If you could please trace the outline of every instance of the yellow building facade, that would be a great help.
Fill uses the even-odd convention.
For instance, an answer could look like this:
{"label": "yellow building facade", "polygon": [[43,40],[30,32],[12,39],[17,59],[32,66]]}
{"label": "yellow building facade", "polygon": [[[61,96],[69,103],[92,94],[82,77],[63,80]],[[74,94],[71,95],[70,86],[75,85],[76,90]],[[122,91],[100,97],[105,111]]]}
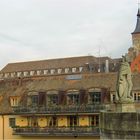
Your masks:
{"label": "yellow building facade", "polygon": [[[115,93],[115,89],[114,84],[111,80],[116,80],[116,72],[114,71],[116,67],[113,68],[111,73],[106,72],[105,67],[106,59],[112,63],[113,60],[109,59],[111,58],[103,58],[102,63],[102,67],[100,67],[100,73],[98,73],[98,59],[94,57],[89,56],[81,57],[61,59],[32,62],[18,63],[8,64],[5,68],[1,70],[0,77],[1,75],[0,84],[0,129],[1,127],[0,136],[0,140],[37,139],[51,139],[55,140],[64,139],[100,139],[99,132],[100,117],[99,112],[108,108],[109,104],[113,102],[113,94]],[[115,59],[114,63],[116,63],[115,67],[117,63]],[[96,61],[93,65],[92,62]]]}
{"label": "yellow building facade", "polygon": [[[79,140],[96,139],[100,139],[100,132],[99,128],[100,122],[100,111],[111,111],[115,109],[115,103],[114,105],[116,89],[117,73],[118,64],[120,59],[113,60],[109,58],[100,58],[100,68],[98,64],[98,58],[87,56],[85,57],[70,58],[62,59],[50,60],[31,62],[26,62],[9,64],[1,70],[0,77],[0,131],[0,140],[35,140],[46,139],[50,140],[75,139]],[[133,80],[134,85],[133,89],[133,93],[139,92],[140,75],[134,75]],[[98,71],[99,67],[101,71]]]}

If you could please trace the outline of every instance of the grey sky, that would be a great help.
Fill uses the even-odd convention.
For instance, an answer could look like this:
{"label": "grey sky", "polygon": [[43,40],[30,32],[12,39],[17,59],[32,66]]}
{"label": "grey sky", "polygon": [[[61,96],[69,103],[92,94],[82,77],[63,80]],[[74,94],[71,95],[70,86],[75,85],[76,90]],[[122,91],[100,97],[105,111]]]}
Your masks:
{"label": "grey sky", "polygon": [[138,0],[0,0],[0,57],[1,55],[0,64],[0,68],[11,62],[35,60],[76,56],[87,55],[99,56],[99,47],[100,49],[100,55],[103,56],[119,57],[123,54],[127,52],[128,48],[132,45],[131,38],[131,32],[134,30],[136,22],[136,17],[138,4]]}

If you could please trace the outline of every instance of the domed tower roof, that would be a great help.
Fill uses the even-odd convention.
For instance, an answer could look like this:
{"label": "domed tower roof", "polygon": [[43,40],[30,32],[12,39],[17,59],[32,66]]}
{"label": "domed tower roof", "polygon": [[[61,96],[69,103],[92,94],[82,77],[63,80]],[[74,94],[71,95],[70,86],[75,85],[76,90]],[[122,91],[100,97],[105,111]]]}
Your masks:
{"label": "domed tower roof", "polygon": [[138,4],[139,6],[138,7],[137,20],[136,27],[134,31],[133,33],[132,31],[132,34],[136,34],[140,33],[140,3]]}

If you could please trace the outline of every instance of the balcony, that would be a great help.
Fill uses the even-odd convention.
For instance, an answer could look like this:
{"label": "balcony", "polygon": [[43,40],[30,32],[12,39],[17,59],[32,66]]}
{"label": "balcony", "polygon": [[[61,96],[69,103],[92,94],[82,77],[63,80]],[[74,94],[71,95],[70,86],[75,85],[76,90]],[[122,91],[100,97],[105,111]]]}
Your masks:
{"label": "balcony", "polygon": [[42,114],[57,114],[72,113],[94,113],[98,112],[97,113],[101,111],[101,110],[105,110],[106,108],[106,106],[104,105],[82,105],[80,106],[62,106],[46,107],[15,107],[13,108],[13,112],[17,114],[31,114],[35,113]]}
{"label": "balcony", "polygon": [[30,136],[76,136],[74,137],[81,136],[99,136],[99,129],[98,127],[84,126],[76,126],[74,127],[46,127],[42,128],[38,127],[21,127],[13,128],[13,135]]}

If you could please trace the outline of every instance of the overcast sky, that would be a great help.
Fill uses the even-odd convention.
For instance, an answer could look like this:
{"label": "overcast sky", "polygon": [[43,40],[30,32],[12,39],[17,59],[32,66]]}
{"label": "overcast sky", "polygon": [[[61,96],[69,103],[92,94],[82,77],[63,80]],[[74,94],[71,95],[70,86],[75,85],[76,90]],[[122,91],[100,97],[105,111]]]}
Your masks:
{"label": "overcast sky", "polygon": [[0,69],[8,63],[14,62],[46,59],[76,56],[90,55],[97,56],[101,55],[102,56],[121,57],[121,55],[127,52],[128,48],[132,46],[131,35],[135,27],[136,23],[136,17],[138,6],[138,0],[0,0]]}

